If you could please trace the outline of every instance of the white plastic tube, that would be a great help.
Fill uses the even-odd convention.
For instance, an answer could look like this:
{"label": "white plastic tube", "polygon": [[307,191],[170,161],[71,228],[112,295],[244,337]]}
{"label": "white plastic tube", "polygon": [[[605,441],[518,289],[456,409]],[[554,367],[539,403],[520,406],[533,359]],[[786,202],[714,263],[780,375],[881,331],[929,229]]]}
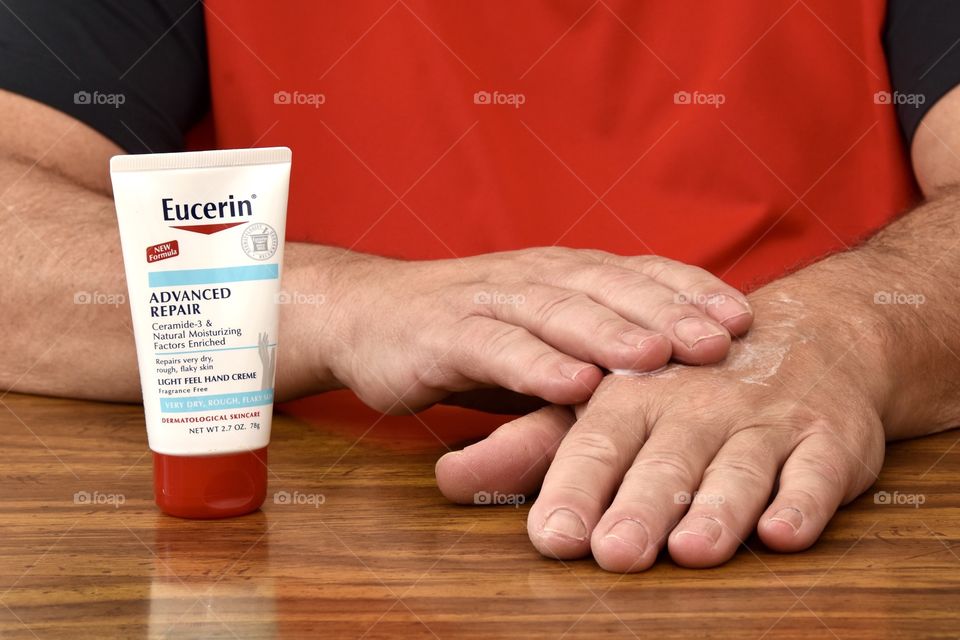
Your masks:
{"label": "white plastic tube", "polygon": [[136,344],[149,445],[154,454],[155,497],[161,509],[175,516],[205,518],[237,515],[258,509],[266,493],[266,448],[270,438],[278,330],[278,299],[283,253],[291,152],[287,147],[112,157],[110,164]]}

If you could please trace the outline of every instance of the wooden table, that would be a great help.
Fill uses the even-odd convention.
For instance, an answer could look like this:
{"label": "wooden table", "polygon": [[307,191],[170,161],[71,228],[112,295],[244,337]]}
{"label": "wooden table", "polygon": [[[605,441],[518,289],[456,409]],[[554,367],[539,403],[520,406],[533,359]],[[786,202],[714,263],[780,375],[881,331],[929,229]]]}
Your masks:
{"label": "wooden table", "polygon": [[663,557],[649,572],[626,576],[604,573],[590,560],[561,562],[542,559],[527,542],[524,507],[457,507],[446,502],[434,487],[433,464],[444,447],[434,436],[453,441],[496,424],[496,418],[437,408],[422,415],[424,425],[412,418],[380,418],[334,395],[292,406],[276,420],[270,454],[271,492],[261,512],[237,519],[209,522],[180,520],[160,515],[151,502],[151,466],[139,407],[10,395],[0,400],[0,634],[1,638],[96,637],[245,638],[306,637],[353,638],[633,637],[960,638],[960,449],[957,432],[892,446],[877,490],[925,496],[920,507],[875,504],[873,490],[842,511],[813,550],[795,555],[774,555],[752,538],[730,563],[715,570],[685,570]]}

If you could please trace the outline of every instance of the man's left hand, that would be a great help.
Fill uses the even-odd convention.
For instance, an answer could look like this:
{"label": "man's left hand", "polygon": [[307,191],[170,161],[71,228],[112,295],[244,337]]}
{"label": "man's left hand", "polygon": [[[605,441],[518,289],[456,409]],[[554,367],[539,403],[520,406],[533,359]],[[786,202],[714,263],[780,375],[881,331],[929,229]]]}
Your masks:
{"label": "man's left hand", "polygon": [[733,346],[725,363],[698,367],[673,365],[653,374],[630,376],[609,375],[587,403],[575,409],[551,406],[507,424],[481,442],[443,457],[436,467],[442,493],[456,502],[472,502],[475,491],[528,494],[543,486],[528,516],[528,532],[533,543],[542,554],[566,560],[592,554],[603,568],[621,573],[649,568],[664,545],[679,565],[709,567],[726,562],[755,528],[764,543],[776,551],[801,551],[815,542],[839,506],[854,499],[874,483],[883,461],[885,436],[880,417],[886,382],[883,372],[882,343],[868,299],[857,302],[838,315],[836,303],[789,277],[750,296],[757,317],[752,332]]}

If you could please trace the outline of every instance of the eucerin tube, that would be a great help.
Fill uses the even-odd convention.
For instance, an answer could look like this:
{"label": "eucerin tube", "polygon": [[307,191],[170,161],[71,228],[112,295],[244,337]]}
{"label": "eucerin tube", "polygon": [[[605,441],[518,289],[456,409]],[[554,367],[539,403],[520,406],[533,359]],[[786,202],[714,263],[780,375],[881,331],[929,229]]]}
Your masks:
{"label": "eucerin tube", "polygon": [[258,509],[266,493],[266,454],[271,428],[278,329],[277,301],[282,263],[291,154],[287,147],[117,156],[110,163],[136,345],[149,445],[154,454],[154,487],[157,504],[166,513],[182,517],[211,518],[239,515]]}

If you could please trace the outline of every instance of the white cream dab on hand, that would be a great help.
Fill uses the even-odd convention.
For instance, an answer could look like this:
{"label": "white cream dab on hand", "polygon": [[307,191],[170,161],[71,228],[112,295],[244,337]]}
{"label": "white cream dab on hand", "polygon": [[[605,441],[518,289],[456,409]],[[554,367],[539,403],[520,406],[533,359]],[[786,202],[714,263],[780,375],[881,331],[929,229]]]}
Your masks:
{"label": "white cream dab on hand", "polygon": [[675,374],[675,365],[669,364],[652,371],[644,371],[628,369],[611,369],[611,374],[620,376],[633,377],[645,377],[649,376],[668,377]]}

